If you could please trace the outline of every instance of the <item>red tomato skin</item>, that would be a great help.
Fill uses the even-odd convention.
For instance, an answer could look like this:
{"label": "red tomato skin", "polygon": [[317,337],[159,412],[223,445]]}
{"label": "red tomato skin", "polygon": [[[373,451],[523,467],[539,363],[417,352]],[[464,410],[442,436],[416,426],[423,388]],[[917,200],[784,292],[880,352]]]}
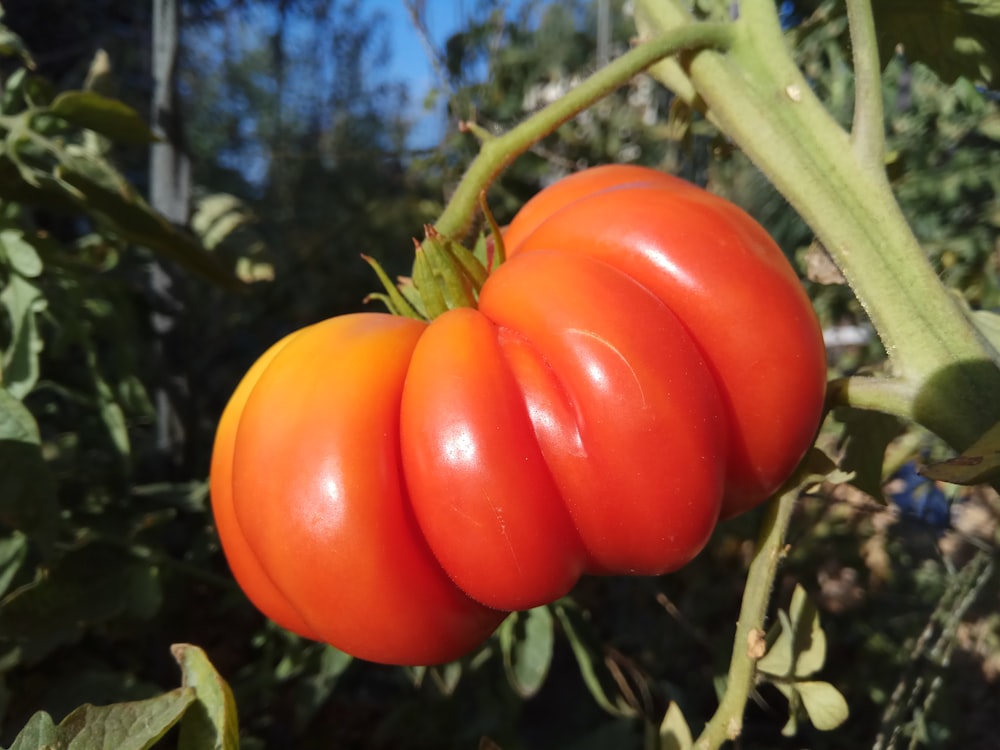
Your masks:
{"label": "red tomato skin", "polygon": [[677,190],[698,189],[692,184],[674,176],[645,167],[634,165],[603,165],[586,169],[569,175],[548,186],[534,196],[519,209],[513,221],[502,231],[507,252],[518,247],[539,225],[547,221],[554,212],[582,198],[590,197],[603,191],[629,185],[653,183],[663,187]]}
{"label": "red tomato skin", "polygon": [[456,659],[484,641],[506,615],[473,601],[455,587],[434,558],[415,521],[402,480],[399,451],[399,412],[404,379],[412,351],[427,325],[417,321],[378,314],[356,314],[331,319],[294,333],[264,367],[243,406],[234,442],[231,480],[236,522],[219,527],[226,554],[242,559],[252,553],[269,584],[285,598],[307,627],[302,634],[329,643],[361,659],[396,664],[432,664]]}
{"label": "red tomato skin", "polygon": [[538,447],[523,396],[500,351],[496,329],[480,312],[464,307],[437,317],[416,346],[404,387],[401,411],[402,459],[413,508],[422,531],[441,566],[465,593],[488,606],[507,610],[526,609],[545,604],[566,594],[582,574],[585,558],[583,547]]}
{"label": "red tomato skin", "polygon": [[481,290],[479,311],[501,328],[501,346],[523,391],[541,450],[589,554],[588,572],[653,575],[675,570],[690,561],[705,545],[718,518],[721,501],[726,438],[722,403],[701,356],[674,314],[646,289],[608,264],[579,255],[539,251],[510,260],[491,275]]}
{"label": "red tomato skin", "polygon": [[544,219],[522,230],[518,214],[508,230],[507,256],[551,250],[590,256],[612,265],[643,284],[674,311],[697,342],[722,390],[731,424],[727,484],[721,517],[733,517],[765,501],[792,471],[813,440],[822,413],[826,378],[825,348],[814,311],[787,259],[762,227],[734,204],[656,171],[640,181],[634,167],[624,172],[610,166],[600,174],[602,189],[587,195],[571,177],[540,193],[528,216],[541,215]]}

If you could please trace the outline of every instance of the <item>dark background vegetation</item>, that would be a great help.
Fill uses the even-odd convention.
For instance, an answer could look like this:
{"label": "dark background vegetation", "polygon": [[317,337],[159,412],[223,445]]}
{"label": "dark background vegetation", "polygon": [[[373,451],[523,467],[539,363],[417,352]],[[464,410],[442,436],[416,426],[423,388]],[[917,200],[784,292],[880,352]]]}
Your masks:
{"label": "dark background vegetation", "polygon": [[[377,282],[359,254],[373,254],[392,274],[408,272],[413,237],[435,218],[477,145],[454,124],[469,117],[490,129],[507,128],[626,46],[634,30],[619,0],[610,3],[609,45],[599,41],[599,2],[527,2],[515,12],[497,0],[464,3],[464,28],[437,49],[438,96],[450,113],[438,147],[413,149],[405,83],[384,74],[385,21],[358,0],[177,0],[177,37],[154,39],[153,3],[128,1],[4,0],[5,23],[22,37],[53,92],[83,87],[99,49],[112,65],[96,85],[150,117],[189,163],[189,213],[174,219],[192,227],[219,262],[248,282],[240,292],[224,288],[158,256],[85,212],[59,212],[0,190],[0,228],[22,233],[37,250],[41,268],[25,270],[9,240],[0,256],[0,333],[6,385],[28,408],[41,428],[39,456],[0,453],[0,745],[7,747],[34,711],[47,710],[57,721],[81,703],[109,703],[157,695],[179,682],[170,643],[199,644],[234,689],[246,748],[470,748],[487,736],[504,748],[639,747],[646,720],[658,723],[669,701],[677,701],[694,728],[714,710],[718,677],[725,673],[756,516],[725,522],[700,558],[677,574],[657,579],[586,579],[575,592],[599,684],[621,715],[601,709],[581,675],[577,658],[558,627],[551,667],[537,694],[525,697],[511,684],[494,641],[458,666],[425,671],[369,665],[282,631],[255,612],[230,578],[211,524],[206,479],[215,423],[229,394],[253,359],[284,333],[323,318],[359,309]],[[1000,505],[992,490],[945,490],[913,477],[906,467],[940,450],[927,436],[906,432],[888,451],[890,505],[849,485],[825,486],[801,501],[775,600],[785,607],[797,582],[818,603],[829,646],[823,677],[846,695],[853,715],[840,730],[823,735],[801,720],[796,737],[785,739],[786,700],[769,687],[749,706],[743,748],[846,748],[902,746],[988,748],[995,742],[995,697],[1000,689],[1000,600],[995,582],[978,588],[963,568],[980,548],[995,553]],[[887,63],[885,94],[890,171],[902,204],[942,277],[974,307],[997,308],[1000,208],[1000,112],[994,97],[963,79],[948,83],[899,55]],[[542,185],[574,170],[603,162],[636,162],[672,171],[731,198],[760,219],[802,269],[825,327],[866,325],[846,288],[820,273],[808,229],[724,137],[643,77],[564,127],[515,164],[493,189],[489,201],[501,222]],[[808,78],[838,118],[849,123],[853,93],[844,21],[826,4],[785,4],[785,16]],[[98,151],[146,196],[162,174],[150,169],[149,146],[118,146]],[[173,112],[151,112],[157,83],[150,52],[155,41],[178,43]],[[878,344],[864,341],[830,351],[836,371],[878,365]],[[20,60],[1,59],[5,115],[26,104],[8,95]],[[836,453],[841,423],[831,419],[820,440]],[[0,157],[4,179],[14,180],[6,150]],[[753,335],[752,322],[739,321],[733,335]],[[421,28],[421,3],[413,2],[414,26]]]}

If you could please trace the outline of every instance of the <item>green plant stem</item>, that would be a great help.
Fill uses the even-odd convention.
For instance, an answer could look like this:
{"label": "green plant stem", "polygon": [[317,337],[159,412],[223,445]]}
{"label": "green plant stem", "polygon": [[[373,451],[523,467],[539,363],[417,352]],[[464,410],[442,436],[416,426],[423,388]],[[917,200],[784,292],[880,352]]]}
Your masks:
{"label": "green plant stem", "polygon": [[726,689],[716,712],[706,725],[695,744],[697,750],[709,750],[720,747],[725,741],[737,738],[742,730],[746,702],[754,685],[756,660],[748,651],[753,633],[760,631],[761,638],[776,571],[783,554],[785,534],[802,484],[802,480],[786,483],[787,489],[773,498],[766,507],[755,553],[749,568],[734,639]]}
{"label": "green plant stem", "polygon": [[833,380],[828,384],[827,395],[827,407],[830,409],[842,406],[849,406],[860,409],[875,410],[911,421],[917,421],[913,408],[917,397],[913,383],[896,378],[876,376],[852,376]]}
{"label": "green plant stem", "polygon": [[[850,137],[828,113],[794,63],[783,36],[773,0],[743,0],[731,45],[724,54],[706,49],[692,55],[687,72],[713,120],[752,159],[816,233],[841,270],[877,330],[890,357],[894,377],[911,384],[913,418],[960,450],[968,445],[1000,419],[1000,372],[997,353],[981,338],[939,280],[915,238],[881,170],[875,170],[857,154]],[[648,34],[670,33],[693,24],[688,13],[674,1],[637,0],[636,8]]]}
{"label": "green plant stem", "polygon": [[881,71],[874,19],[870,0],[846,0],[849,23],[855,79],[855,101],[851,136],[855,154],[860,162],[868,165],[875,175],[884,176],[885,142]]}
{"label": "green plant stem", "polygon": [[486,139],[435,226],[441,234],[455,238],[462,238],[473,224],[479,194],[490,186],[499,174],[518,157],[560,126],[621,86],[654,63],[681,51],[702,48],[725,48],[731,41],[732,23],[705,23],[671,30],[654,40],[637,46],[592,75],[557,101],[546,106],[506,133]]}

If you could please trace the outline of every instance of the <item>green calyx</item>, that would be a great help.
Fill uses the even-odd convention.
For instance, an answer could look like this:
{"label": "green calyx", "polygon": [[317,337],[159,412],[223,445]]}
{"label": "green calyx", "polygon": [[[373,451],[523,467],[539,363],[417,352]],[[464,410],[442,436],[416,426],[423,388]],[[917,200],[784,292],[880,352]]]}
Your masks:
{"label": "green calyx", "polygon": [[[477,307],[479,292],[489,273],[487,266],[495,265],[485,251],[475,253],[428,225],[424,227],[426,237],[422,243],[415,240],[415,257],[411,277],[401,277],[395,285],[377,261],[367,256],[363,256],[378,276],[385,291],[369,295],[365,301],[378,300],[382,302],[392,314],[423,320],[432,320],[448,310],[460,307]],[[493,236],[494,244],[501,243],[498,230]],[[481,239],[477,251],[486,249],[485,239]]]}

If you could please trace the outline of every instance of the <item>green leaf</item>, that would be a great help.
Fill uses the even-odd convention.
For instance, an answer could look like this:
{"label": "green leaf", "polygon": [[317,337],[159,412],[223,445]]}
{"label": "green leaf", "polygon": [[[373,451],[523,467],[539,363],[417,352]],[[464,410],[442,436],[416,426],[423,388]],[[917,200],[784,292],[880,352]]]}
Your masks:
{"label": "green leaf", "polygon": [[22,398],[29,393],[37,381],[39,374],[38,356],[44,346],[37,327],[36,315],[46,309],[47,304],[39,288],[23,277],[15,273],[9,276],[6,287],[0,293],[0,305],[5,307],[11,323],[11,341],[2,358],[3,370],[3,384],[16,398]]}
{"label": "green leaf", "polygon": [[795,688],[800,696],[802,704],[806,711],[812,724],[821,731],[829,731],[841,725],[849,716],[849,707],[843,695],[832,685],[826,682],[810,682],[795,682]]}
{"label": "green leaf", "polygon": [[463,663],[460,661],[453,661],[443,665],[438,665],[430,667],[428,671],[441,694],[447,696],[453,695],[459,683],[463,673]]}
{"label": "green leaf", "polygon": [[6,592],[27,556],[28,544],[27,536],[16,531],[0,540],[0,598]]}
{"label": "green leaf", "polygon": [[22,442],[36,445],[40,445],[40,435],[38,425],[30,411],[16,398],[4,388],[0,388],[0,441]]}
{"label": "green leaf", "polygon": [[618,692],[610,685],[610,677],[606,668],[602,669],[604,662],[583,612],[571,601],[564,599],[553,604],[554,611],[570,644],[585,684],[599,706],[612,715],[624,717],[632,717],[636,715],[635,709],[629,706],[618,694],[613,701],[609,695]]}
{"label": "green leaf", "polygon": [[57,177],[66,185],[83,209],[105,227],[127,241],[150,248],[191,271],[226,288],[242,288],[237,279],[222,266],[190,233],[173,225],[149,206],[133,191],[112,190],[96,181],[90,176],[65,168],[65,164],[57,170]]}
{"label": "green leaf", "polygon": [[195,691],[182,687],[156,697],[140,701],[118,703],[107,706],[83,705],[71,713],[57,726],[58,747],[68,750],[88,750],[100,748],[114,748],[118,750],[146,750],[154,745],[184,716],[195,699]]}
{"label": "green leaf", "polygon": [[522,698],[528,698],[538,692],[546,678],[553,655],[554,631],[552,614],[548,607],[542,606],[523,612],[514,613],[503,622],[498,632],[505,670],[509,684]]}
{"label": "green leaf", "polygon": [[817,608],[800,585],[796,585],[788,612],[778,611],[778,620],[768,637],[770,649],[756,664],[761,673],[779,678],[806,677],[820,670],[825,662],[826,650],[826,639],[821,627]]}
{"label": "green leaf", "polygon": [[100,415],[103,422],[120,457],[127,459],[131,452],[131,445],[124,412],[118,403],[112,390],[98,369],[95,356],[91,353],[87,356],[89,370],[94,383]]}
{"label": "green leaf", "polygon": [[796,689],[794,684],[788,684],[778,683],[776,686],[785,696],[788,700],[788,718],[781,731],[782,736],[793,737],[798,733],[798,717],[801,711],[801,697]]}
{"label": "green leaf", "polygon": [[55,748],[58,736],[56,727],[50,715],[41,711],[32,715],[26,725],[21,730],[8,750],[44,750],[48,748]]}
{"label": "green leaf", "polygon": [[18,274],[26,278],[34,278],[41,274],[43,267],[42,261],[35,247],[24,235],[23,231],[16,229],[0,230],[0,245],[12,269]]}
{"label": "green leaf", "polygon": [[186,688],[193,688],[196,694],[197,702],[185,715],[180,728],[179,750],[237,750],[239,746],[239,729],[236,705],[231,690],[226,682],[217,672],[202,649],[188,644],[176,644],[171,647],[171,651],[181,668],[183,676],[182,684]]}
{"label": "green leaf", "polygon": [[680,708],[676,702],[671,701],[659,729],[660,743],[660,750],[691,750],[694,744],[692,734]]}
{"label": "green leaf", "polygon": [[0,630],[10,642],[21,646],[26,658],[39,658],[58,646],[76,640],[84,628],[126,615],[138,618],[149,618],[160,607],[160,584],[155,569],[114,546],[94,543],[70,552],[62,558],[43,576],[9,593],[0,603]]}
{"label": "green leaf", "polygon": [[304,731],[308,725],[332,694],[345,670],[353,663],[353,657],[346,653],[326,644],[318,644],[319,652],[319,666],[299,682],[300,688],[296,691],[295,704],[295,726],[299,732]]}
{"label": "green leaf", "polygon": [[919,472],[930,479],[963,485],[972,485],[990,483],[1000,478],[1000,423],[997,423],[957,457],[925,467]]}
{"label": "green leaf", "polygon": [[198,201],[190,225],[207,249],[212,250],[222,243],[225,239],[240,227],[253,222],[255,218],[245,204],[238,197],[228,194],[220,193],[206,196]]}
{"label": "green leaf", "polygon": [[757,668],[759,672],[783,678],[789,676],[792,672],[795,661],[793,649],[794,641],[792,634],[794,631],[787,614],[784,610],[779,610],[777,614],[778,619],[768,635],[769,642],[773,639],[767,652],[757,663]]}
{"label": "green leaf", "polygon": [[840,465],[843,470],[854,474],[851,484],[876,499],[882,500],[883,471],[886,449],[891,442],[905,431],[905,425],[898,418],[875,411],[852,409],[840,409],[835,412],[835,418],[845,426],[839,443],[844,449],[844,455]]}
{"label": "green leaf", "polygon": [[19,57],[25,64],[27,68],[33,69],[37,66],[22,38],[5,26],[0,25],[0,56],[11,57]]}
{"label": "green leaf", "polygon": [[0,387],[0,524],[23,532],[40,545],[43,553],[48,556],[55,538],[58,516],[55,480],[41,453],[39,433],[37,423],[26,407],[4,388]]}
{"label": "green leaf", "polygon": [[1000,69],[1000,2],[996,0],[874,0],[873,7],[882,63],[891,59],[897,45],[902,45],[907,60],[921,62],[931,68],[947,83],[963,76],[974,81],[996,82]]}
{"label": "green leaf", "polygon": [[59,117],[76,126],[95,131],[119,143],[136,144],[148,144],[158,140],[148,125],[136,111],[121,101],[101,95],[93,91],[67,91],[58,95],[48,108],[48,113]]}

